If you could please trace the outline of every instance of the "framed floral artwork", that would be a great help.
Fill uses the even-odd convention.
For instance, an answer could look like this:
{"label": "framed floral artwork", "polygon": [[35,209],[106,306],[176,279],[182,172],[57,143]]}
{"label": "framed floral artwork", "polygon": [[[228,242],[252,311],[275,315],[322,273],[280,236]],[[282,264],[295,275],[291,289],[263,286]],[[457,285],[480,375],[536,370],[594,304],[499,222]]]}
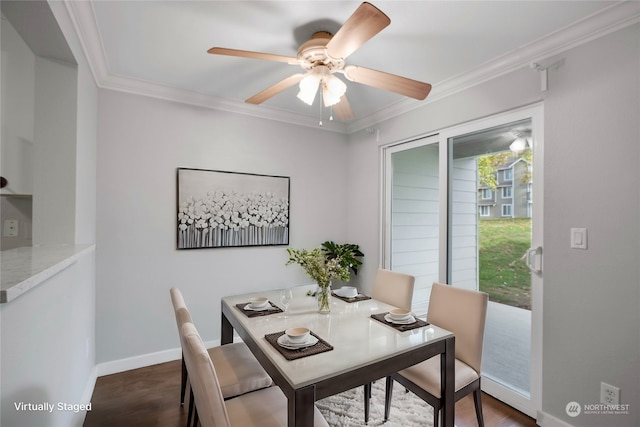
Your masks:
{"label": "framed floral artwork", "polygon": [[232,247],[289,245],[289,211],[290,177],[186,168],[177,168],[177,249],[217,248]]}

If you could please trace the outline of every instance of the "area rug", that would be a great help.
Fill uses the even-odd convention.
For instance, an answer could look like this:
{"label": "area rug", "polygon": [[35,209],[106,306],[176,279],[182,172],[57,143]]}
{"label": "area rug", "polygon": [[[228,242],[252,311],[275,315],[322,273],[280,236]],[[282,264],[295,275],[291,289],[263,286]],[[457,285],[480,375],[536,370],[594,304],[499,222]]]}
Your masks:
{"label": "area rug", "polygon": [[389,420],[384,424],[384,410],[385,380],[381,379],[373,383],[369,422],[365,425],[364,416],[363,387],[358,387],[340,394],[317,401],[316,405],[331,427],[379,426],[392,427],[433,427],[433,408],[417,397],[412,393],[406,393],[402,386],[394,382],[392,405]]}

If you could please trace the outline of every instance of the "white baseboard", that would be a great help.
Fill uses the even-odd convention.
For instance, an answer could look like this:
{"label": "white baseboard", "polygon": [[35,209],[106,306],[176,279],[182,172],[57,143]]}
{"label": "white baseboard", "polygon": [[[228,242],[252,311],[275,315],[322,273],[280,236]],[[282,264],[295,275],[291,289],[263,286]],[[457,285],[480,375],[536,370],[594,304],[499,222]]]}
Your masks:
{"label": "white baseboard", "polygon": [[[91,401],[97,378],[97,370],[95,366],[94,366],[91,371],[81,398],[82,399],[78,402],[83,404],[92,402]],[[80,427],[83,426],[86,417],[87,411],[81,411],[83,412],[78,412],[76,420],[72,425]]]}
{"label": "white baseboard", "polygon": [[[122,372],[180,359],[182,354],[181,348],[171,349],[132,357],[103,363],[96,365],[96,376],[98,377]],[[219,340],[215,340],[204,343],[209,348],[220,344]]]}
{"label": "white baseboard", "polygon": [[133,357],[98,364],[96,367],[98,377],[113,374],[166,362],[175,360],[181,358],[181,349],[177,348]]}
{"label": "white baseboard", "polygon": [[[83,393],[81,402],[86,403],[90,402],[94,391],[96,382],[98,377],[122,372],[180,359],[182,354],[181,347],[162,351],[98,364],[92,369]],[[86,416],[86,411],[84,412],[79,412],[77,419],[72,425],[80,427],[84,424]],[[205,342],[205,346],[209,348],[220,345],[219,340]],[[235,337],[233,341],[241,341],[239,337]]]}
{"label": "white baseboard", "polygon": [[537,424],[543,427],[573,427],[573,425],[568,423],[553,416],[547,413],[540,411],[537,417]]}
{"label": "white baseboard", "polygon": [[94,366],[90,373],[89,377],[80,401],[82,403],[87,403],[91,401],[97,378],[97,370],[95,366]]}

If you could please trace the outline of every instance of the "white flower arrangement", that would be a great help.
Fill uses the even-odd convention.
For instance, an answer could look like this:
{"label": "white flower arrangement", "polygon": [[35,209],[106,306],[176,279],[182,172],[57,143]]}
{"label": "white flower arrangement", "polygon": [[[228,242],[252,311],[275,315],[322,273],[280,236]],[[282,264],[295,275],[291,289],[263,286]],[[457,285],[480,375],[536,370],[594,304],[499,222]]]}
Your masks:
{"label": "white flower arrangement", "polygon": [[285,244],[288,236],[289,212],[289,204],[288,199],[278,197],[272,192],[243,194],[236,191],[229,192],[222,190],[218,190],[208,194],[202,198],[191,197],[179,206],[178,217],[179,247],[195,247],[236,246],[266,244]]}

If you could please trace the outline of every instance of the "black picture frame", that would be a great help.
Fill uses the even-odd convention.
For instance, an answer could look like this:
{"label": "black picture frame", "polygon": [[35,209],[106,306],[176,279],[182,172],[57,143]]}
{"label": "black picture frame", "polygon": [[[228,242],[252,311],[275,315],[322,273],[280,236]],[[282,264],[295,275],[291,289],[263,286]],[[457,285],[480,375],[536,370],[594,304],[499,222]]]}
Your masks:
{"label": "black picture frame", "polygon": [[177,200],[176,245],[177,249],[227,248],[234,247],[267,246],[280,246],[289,244],[290,177],[225,171],[187,168],[177,168]]}

